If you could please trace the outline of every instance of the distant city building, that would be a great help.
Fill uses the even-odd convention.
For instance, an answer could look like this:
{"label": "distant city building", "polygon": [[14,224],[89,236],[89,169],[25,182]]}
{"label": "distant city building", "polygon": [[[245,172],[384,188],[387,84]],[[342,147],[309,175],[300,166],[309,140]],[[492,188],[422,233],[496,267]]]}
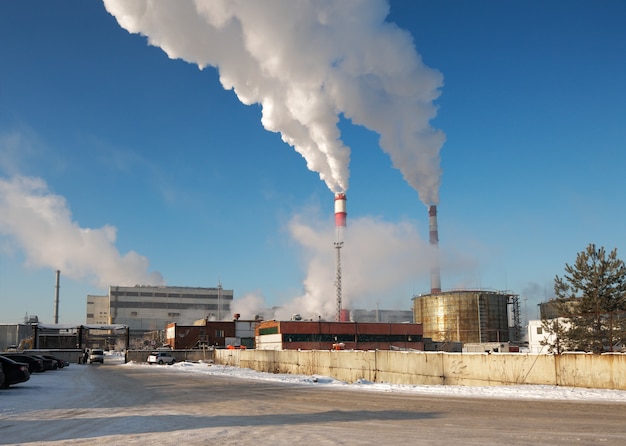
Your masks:
{"label": "distant city building", "polygon": [[[231,317],[230,311],[233,299],[233,290],[226,290],[220,286],[213,288],[203,288],[160,286],[110,286],[108,298],[109,324],[123,324],[128,326],[131,334],[136,334],[151,331],[163,331],[169,323],[190,324],[199,319],[222,320]],[[98,304],[98,299],[93,299],[93,307],[95,312]]]}

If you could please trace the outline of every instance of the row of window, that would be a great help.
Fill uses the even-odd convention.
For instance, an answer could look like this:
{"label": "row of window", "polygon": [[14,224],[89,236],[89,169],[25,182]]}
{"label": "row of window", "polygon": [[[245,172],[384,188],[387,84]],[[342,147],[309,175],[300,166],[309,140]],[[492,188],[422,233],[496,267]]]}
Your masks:
{"label": "row of window", "polygon": [[[118,297],[128,296],[135,297],[156,297],[179,298],[190,298],[209,299],[213,299],[218,298],[218,295],[219,294],[201,294],[175,293],[153,292],[122,291],[111,291],[111,296]],[[229,293],[230,294],[223,294],[219,296],[224,299],[233,299],[233,295]]]}
{"label": "row of window", "polygon": [[282,342],[322,342],[326,343],[335,342],[380,343],[403,342],[422,342],[423,339],[421,335],[401,335],[367,334],[335,334],[282,334]]}
{"label": "row of window", "polygon": [[[218,310],[218,304],[194,304],[182,303],[160,302],[141,302],[135,301],[133,302],[111,302],[111,308],[114,309],[128,308],[149,309],[195,310],[203,311],[204,310]],[[222,311],[226,312],[230,311],[230,303],[225,303],[220,306]]]}

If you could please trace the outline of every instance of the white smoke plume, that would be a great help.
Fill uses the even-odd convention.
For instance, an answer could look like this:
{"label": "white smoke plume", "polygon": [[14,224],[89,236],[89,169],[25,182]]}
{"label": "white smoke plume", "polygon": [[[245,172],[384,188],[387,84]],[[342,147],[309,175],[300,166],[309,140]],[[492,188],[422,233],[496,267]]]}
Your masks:
{"label": "white smoke plume", "polygon": [[[426,279],[430,269],[428,260],[433,248],[419,237],[413,225],[406,223],[391,223],[367,217],[352,219],[347,239],[351,249],[342,251],[342,275],[344,286],[342,296],[343,307],[348,309],[381,307],[387,309],[409,309],[415,280]],[[336,309],[335,268],[335,251],[327,249],[333,240],[333,229],[323,222],[313,223],[311,215],[294,217],[289,224],[289,234],[303,249],[307,269],[303,295],[281,305],[274,314],[274,318],[286,320],[296,313],[307,319],[316,319],[321,316],[325,320],[333,320]]]}
{"label": "white smoke plume", "polygon": [[[240,314],[240,317],[245,320],[252,320],[257,316],[263,315],[266,308],[265,302],[263,297],[259,291],[246,294],[240,298],[234,299],[231,308],[233,314]],[[228,317],[224,318],[228,320]]]}
{"label": "white smoke plume", "polygon": [[24,251],[27,265],[33,267],[44,267],[61,270],[63,275],[75,280],[88,279],[101,288],[107,288],[112,284],[145,284],[160,285],[165,283],[159,272],[148,273],[148,259],[132,251],[122,256],[115,246],[116,228],[111,226],[94,229],[81,227],[74,221],[65,199],[50,192],[45,182],[41,179],[16,175],[8,179],[0,177],[0,232]]}
{"label": "white smoke plume", "polygon": [[318,173],[334,193],[348,190],[350,149],[343,144],[338,126],[340,115],[381,135],[379,144],[425,204],[437,204],[441,173],[439,152],[445,138],[443,133],[429,126],[436,113],[434,103],[444,80],[439,72],[425,66],[416,50],[410,34],[385,20],[390,10],[386,0],[263,0],[180,0],[174,1],[128,0],[104,0],[105,7],[127,31],[147,36],[150,44],[161,48],[171,59],[181,59],[201,67],[212,66],[218,68],[222,87],[233,90],[241,102],[249,105],[257,102],[262,108],[262,124],[267,130],[280,133],[283,140],[304,157],[308,168]]}

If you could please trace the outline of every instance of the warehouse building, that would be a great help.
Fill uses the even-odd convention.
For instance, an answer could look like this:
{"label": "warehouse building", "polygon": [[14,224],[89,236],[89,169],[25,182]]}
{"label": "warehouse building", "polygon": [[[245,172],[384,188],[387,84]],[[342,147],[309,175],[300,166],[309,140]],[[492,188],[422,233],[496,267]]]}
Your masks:
{"label": "warehouse building", "polygon": [[381,350],[404,349],[424,350],[421,324],[403,323],[367,323],[345,322],[305,321],[272,321],[261,321],[256,328],[256,348],[268,350],[329,350],[333,349],[360,350]]}

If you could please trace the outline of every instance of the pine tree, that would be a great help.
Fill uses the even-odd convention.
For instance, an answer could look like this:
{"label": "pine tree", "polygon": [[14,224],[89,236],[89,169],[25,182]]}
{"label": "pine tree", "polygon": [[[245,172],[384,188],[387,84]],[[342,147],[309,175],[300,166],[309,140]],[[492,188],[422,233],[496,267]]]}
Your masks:
{"label": "pine tree", "polygon": [[556,341],[543,344],[549,346],[551,350],[557,353],[567,350],[601,353],[607,350],[612,351],[617,344],[626,345],[626,266],[623,261],[617,258],[616,248],[607,255],[603,247],[596,249],[595,244],[590,244],[585,251],[578,254],[574,265],[566,264],[564,277],[556,276],[554,286],[556,299],[554,303],[560,318],[556,321],[543,321],[542,325],[548,330],[556,331]]}

